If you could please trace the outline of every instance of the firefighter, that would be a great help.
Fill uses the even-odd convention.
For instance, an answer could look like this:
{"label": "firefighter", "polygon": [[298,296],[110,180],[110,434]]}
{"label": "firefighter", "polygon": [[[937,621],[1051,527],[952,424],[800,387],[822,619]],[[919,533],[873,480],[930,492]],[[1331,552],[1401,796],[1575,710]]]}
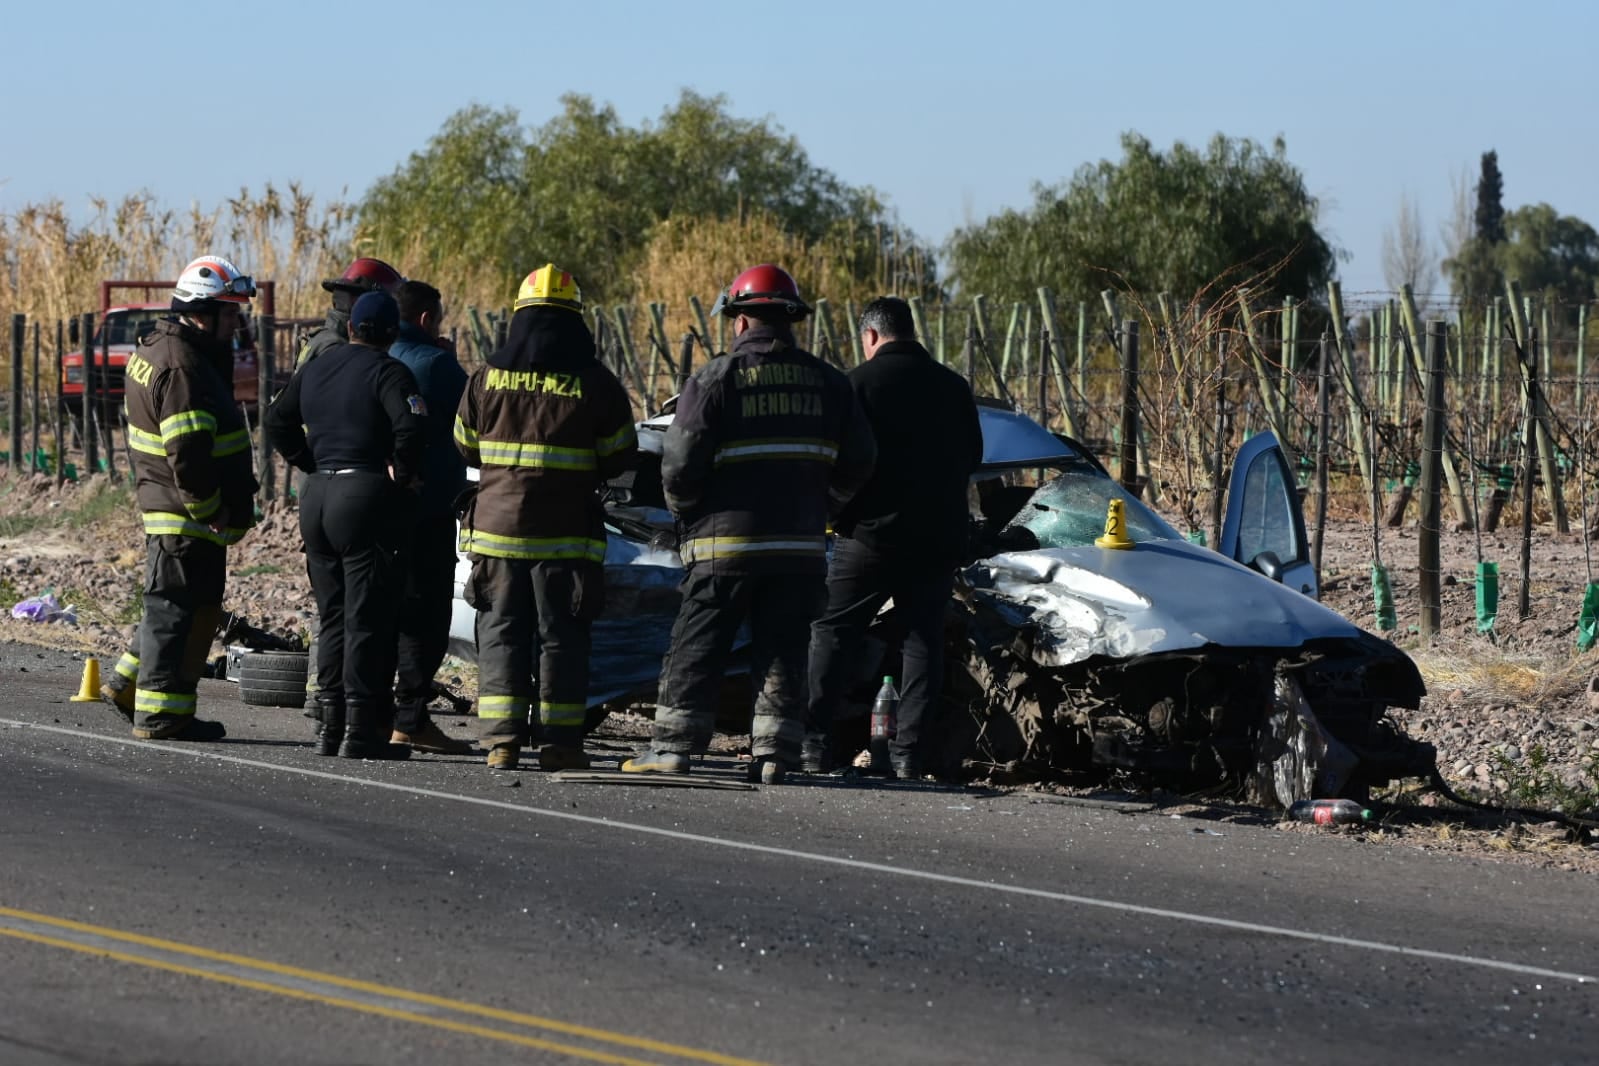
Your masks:
{"label": "firefighter", "polygon": [[196,718],[196,691],[221,614],[226,574],[226,550],[253,525],[256,482],[252,472],[249,434],[232,395],[233,337],[256,290],[253,281],[225,259],[207,255],[188,263],[177,281],[170,306],[177,316],[161,319],[139,342],[127,362],[125,392],[128,437],[147,543],[147,570],[136,654],[130,651],[116,667],[122,685],[112,704],[132,723],[135,738],[218,741],[226,734],[222,723]]}
{"label": "firefighter", "polygon": [[397,562],[415,512],[424,437],[425,404],[411,371],[386,351],[399,332],[399,308],[391,295],[377,290],[358,297],[350,310],[350,342],[326,350],[297,373],[268,410],[262,423],[271,443],[290,463],[307,474],[300,504],[300,528],[305,543],[306,565],[319,613],[316,704],[319,712],[318,753],[349,758],[396,759],[408,757],[410,748],[391,743],[396,646],[395,616],[401,579]]}
{"label": "firefighter", "polygon": [[[481,469],[478,489],[462,525],[460,547],[471,554],[472,569],[462,595],[475,610],[479,674],[478,716],[486,722],[487,764],[494,770],[516,769],[523,745],[538,737],[541,769],[586,768],[590,762],[583,750],[591,624],[603,607],[603,563],[607,542],[598,490],[604,481],[631,468],[638,452],[631,405],[622,384],[597,360],[593,336],[584,320],[580,290],[571,275],[549,263],[528,275],[520,286],[506,344],[471,374],[454,426],[455,440],[468,464]],[[537,661],[537,706],[533,716],[534,657]]]}
{"label": "firefighter", "polygon": [[404,564],[404,585],[397,615],[397,672],[393,741],[420,751],[448,754],[470,754],[472,743],[445,735],[426,710],[434,692],[434,679],[447,651],[456,564],[454,501],[467,486],[464,463],[452,439],[451,413],[457,410],[467,379],[453,349],[439,336],[444,312],[440,290],[423,282],[408,279],[400,285],[396,296],[400,317],[399,334],[388,353],[411,369],[428,412],[418,507]]}
{"label": "firefighter", "polygon": [[773,264],[746,269],[718,298],[712,310],[733,319],[733,350],[708,362],[685,384],[665,439],[661,472],[666,499],[682,530],[679,552],[685,567],[681,604],[663,666],[650,751],[622,764],[623,772],[687,773],[691,754],[705,750],[713,730],[715,705],[737,630],[748,620],[751,640],[751,674],[756,686],[749,778],[774,785],[800,763],[810,626],[824,593],[827,520],[871,477],[876,441],[844,375],[799,347],[792,326],[810,313],[792,276]]}
{"label": "firefighter", "polygon": [[348,341],[349,316],[354,302],[363,292],[384,291],[394,296],[404,278],[393,267],[380,259],[363,257],[353,260],[340,277],[322,280],[322,288],[331,294],[332,304],[323,325],[313,332],[302,347],[295,362],[297,371],[324,352]]}

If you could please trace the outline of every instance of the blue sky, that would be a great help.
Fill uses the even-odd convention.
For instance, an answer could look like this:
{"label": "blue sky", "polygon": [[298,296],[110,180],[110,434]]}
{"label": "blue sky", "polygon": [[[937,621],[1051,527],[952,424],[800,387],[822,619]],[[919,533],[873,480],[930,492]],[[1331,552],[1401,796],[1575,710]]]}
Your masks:
{"label": "blue sky", "polygon": [[1541,200],[1599,226],[1599,72],[1599,4],[1570,2],[1209,3],[880,3],[702,4],[474,2],[353,4],[145,5],[92,1],[13,5],[7,16],[4,104],[0,108],[0,212],[56,196],[83,217],[90,198],[148,189],[173,207],[296,179],[321,197],[356,196],[425,142],[447,115],[470,102],[516,107],[529,125],[549,119],[570,90],[613,104],[629,124],[657,117],[684,89],[725,94],[735,115],[770,118],[798,138],[817,164],[884,193],[906,223],[936,243],[958,226],[1030,202],[1033,182],[1060,182],[1081,164],[1119,155],[1119,134],[1135,129],[1161,147],[1223,133],[1268,142],[1280,133],[1323,208],[1323,231],[1349,255],[1339,268],[1348,292],[1383,289],[1380,244],[1403,193],[1416,198],[1433,239],[1450,209],[1452,174],[1474,182],[1481,151],[1498,149],[1508,208]]}

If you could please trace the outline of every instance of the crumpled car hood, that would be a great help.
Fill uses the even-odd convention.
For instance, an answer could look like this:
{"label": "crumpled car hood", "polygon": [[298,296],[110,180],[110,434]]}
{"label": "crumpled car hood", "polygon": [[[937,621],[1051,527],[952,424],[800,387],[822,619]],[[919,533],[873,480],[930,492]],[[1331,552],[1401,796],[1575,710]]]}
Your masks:
{"label": "crumpled car hood", "polygon": [[1001,553],[967,566],[962,575],[971,596],[1014,626],[1035,626],[1032,657],[1043,666],[1062,666],[1098,656],[1120,658],[1213,645],[1236,647],[1296,647],[1315,638],[1362,636],[1361,630],[1336,612],[1209,549],[1181,541],[1145,541],[1128,550],[1075,547]]}

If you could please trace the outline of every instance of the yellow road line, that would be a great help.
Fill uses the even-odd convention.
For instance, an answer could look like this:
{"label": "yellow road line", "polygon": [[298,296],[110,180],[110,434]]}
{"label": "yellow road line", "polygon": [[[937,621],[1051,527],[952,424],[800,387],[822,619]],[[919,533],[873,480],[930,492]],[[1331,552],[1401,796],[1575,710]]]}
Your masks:
{"label": "yellow road line", "polygon": [[[42,914],[0,907],[0,917],[54,928],[273,975],[345,989],[459,1013],[716,1066],[764,1066],[755,1061],[610,1031],[285,965]],[[0,935],[204,979],[518,1045],[557,1052],[588,1060],[624,1066],[653,1066],[648,1061],[365,1002],[175,962],[99,944],[82,942],[0,924]]]}

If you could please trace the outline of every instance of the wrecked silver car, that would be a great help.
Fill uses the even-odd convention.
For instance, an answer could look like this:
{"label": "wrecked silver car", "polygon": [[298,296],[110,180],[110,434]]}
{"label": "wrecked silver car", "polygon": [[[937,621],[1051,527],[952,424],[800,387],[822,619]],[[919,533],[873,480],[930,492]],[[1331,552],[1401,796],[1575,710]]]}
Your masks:
{"label": "wrecked silver car", "polygon": [[[986,454],[973,486],[973,561],[960,572],[949,614],[946,687],[926,764],[941,775],[1018,780],[1125,773],[1180,789],[1217,787],[1270,804],[1323,795],[1354,795],[1399,776],[1426,776],[1433,768],[1433,750],[1401,734],[1385,713],[1390,706],[1415,707],[1425,690],[1417,668],[1403,652],[1321,605],[1297,492],[1287,462],[1269,433],[1245,442],[1236,461],[1218,550],[1192,543],[1112,479],[1088,450],[1008,408],[985,404],[979,409]],[[590,703],[596,719],[609,707],[651,700],[677,603],[678,562],[673,522],[660,496],[659,461],[670,412],[639,424],[640,464],[608,493],[607,608],[595,627]],[[882,613],[862,661],[855,703],[864,742],[865,714],[877,678],[897,672],[892,603]],[[471,654],[473,612],[457,597],[451,638],[458,651]],[[726,726],[738,732],[748,708],[746,682],[730,681]],[[1126,545],[1102,547],[1111,501],[1119,501]]]}

